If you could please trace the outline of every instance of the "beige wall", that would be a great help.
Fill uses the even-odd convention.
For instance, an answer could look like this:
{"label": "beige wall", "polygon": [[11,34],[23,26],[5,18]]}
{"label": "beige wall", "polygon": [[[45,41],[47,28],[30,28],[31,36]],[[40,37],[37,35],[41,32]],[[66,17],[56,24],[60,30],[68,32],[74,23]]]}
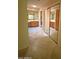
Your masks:
{"label": "beige wall", "polygon": [[41,20],[40,22],[41,18],[41,12],[40,9],[38,13],[39,17],[39,27],[41,27]]}
{"label": "beige wall", "polygon": [[26,8],[26,2],[28,1],[24,0],[19,0],[18,5],[19,3],[18,8],[19,6],[18,11],[19,9],[18,15],[18,19],[19,17],[18,22],[18,49],[20,50],[28,47],[29,45],[28,30],[28,24],[27,20],[28,22],[27,18],[27,14],[25,13],[27,13]]}
{"label": "beige wall", "polygon": [[49,8],[48,11],[46,8],[45,13],[45,31],[49,36],[49,13],[50,15],[49,10],[50,12]]}
{"label": "beige wall", "polygon": [[43,9],[42,14],[42,27],[44,31],[45,28],[45,11]]}
{"label": "beige wall", "polygon": [[[48,35],[49,33],[49,16],[48,18],[49,14],[49,10],[45,9],[43,9],[40,11],[38,12],[40,12],[39,15],[40,15],[41,11],[42,11],[42,28]],[[39,21],[40,19],[41,15],[39,18]]]}

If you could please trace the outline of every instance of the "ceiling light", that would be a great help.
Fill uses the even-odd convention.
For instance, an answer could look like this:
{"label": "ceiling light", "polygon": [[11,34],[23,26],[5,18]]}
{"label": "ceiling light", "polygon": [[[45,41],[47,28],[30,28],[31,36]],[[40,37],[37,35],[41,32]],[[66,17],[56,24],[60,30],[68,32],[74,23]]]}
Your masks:
{"label": "ceiling light", "polygon": [[34,8],[38,6],[34,5],[33,5]]}

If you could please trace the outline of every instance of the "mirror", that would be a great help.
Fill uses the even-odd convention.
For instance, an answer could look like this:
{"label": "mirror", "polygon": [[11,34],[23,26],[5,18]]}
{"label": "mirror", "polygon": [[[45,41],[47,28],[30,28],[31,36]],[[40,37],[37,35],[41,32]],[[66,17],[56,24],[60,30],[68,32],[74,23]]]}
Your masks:
{"label": "mirror", "polygon": [[53,7],[48,8],[50,9],[50,11],[49,18],[50,16],[49,21],[49,37],[56,43],[58,43],[58,37],[59,27],[60,15],[60,7],[61,6],[57,5]]}

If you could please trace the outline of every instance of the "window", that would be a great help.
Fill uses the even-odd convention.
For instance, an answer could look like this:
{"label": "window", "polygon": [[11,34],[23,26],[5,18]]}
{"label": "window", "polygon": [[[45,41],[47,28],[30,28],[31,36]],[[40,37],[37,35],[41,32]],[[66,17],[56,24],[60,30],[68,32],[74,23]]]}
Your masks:
{"label": "window", "polygon": [[50,18],[52,20],[54,20],[55,14],[53,13],[51,13]]}
{"label": "window", "polygon": [[56,11],[50,13],[50,20],[55,20],[55,14],[56,16],[55,12]]}
{"label": "window", "polygon": [[31,20],[29,19],[34,19],[34,15],[28,15],[28,19]]}
{"label": "window", "polygon": [[28,20],[38,20],[38,12],[33,11],[29,11],[31,12],[28,12]]}

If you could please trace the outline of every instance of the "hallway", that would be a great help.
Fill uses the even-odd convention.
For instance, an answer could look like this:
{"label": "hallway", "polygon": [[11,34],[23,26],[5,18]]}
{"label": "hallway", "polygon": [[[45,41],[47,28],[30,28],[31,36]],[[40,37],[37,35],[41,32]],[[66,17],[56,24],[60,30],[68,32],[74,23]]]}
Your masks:
{"label": "hallway", "polygon": [[[28,17],[28,25],[29,39],[30,43],[27,54],[25,55],[28,57],[32,57],[32,59],[60,59],[60,48],[58,44],[58,36],[59,22],[59,7],[60,9],[59,1],[49,0],[44,0],[46,1],[42,0],[38,0],[40,1],[36,0],[32,1],[33,0],[29,0],[27,5]],[[57,4],[53,6],[52,4]]]}
{"label": "hallway", "polygon": [[[28,57],[32,57],[29,59],[60,59],[61,54],[60,51],[61,53],[60,48],[61,48],[60,45],[60,33],[59,28],[60,30],[59,26],[60,16],[60,1],[48,0],[33,0],[35,1],[31,0],[28,0],[27,7],[27,12],[28,12],[27,14],[28,16],[25,16],[25,12],[26,4],[23,0],[24,5],[23,3],[23,5],[24,7],[21,6],[22,9],[23,7],[22,12],[22,16],[20,13],[21,18],[19,24],[20,24],[20,28],[19,26],[20,30],[19,33],[20,33],[19,38],[19,57],[25,57],[23,58]],[[25,18],[27,17],[27,19]]]}

